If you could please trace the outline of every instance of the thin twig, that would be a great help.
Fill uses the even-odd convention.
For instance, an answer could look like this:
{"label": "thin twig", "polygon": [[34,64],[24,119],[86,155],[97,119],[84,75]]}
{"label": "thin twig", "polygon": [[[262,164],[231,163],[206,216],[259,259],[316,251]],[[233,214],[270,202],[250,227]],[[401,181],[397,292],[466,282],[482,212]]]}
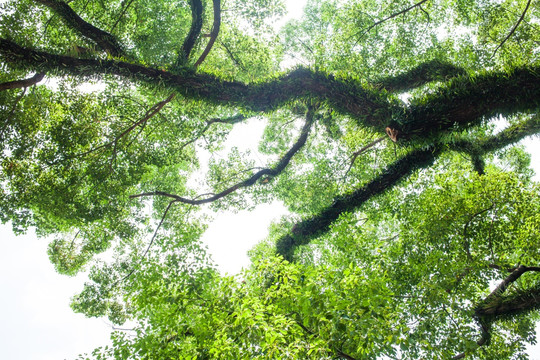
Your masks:
{"label": "thin twig", "polygon": [[[370,26],[366,29],[356,34],[359,35],[361,36],[357,39],[357,43],[359,41],[361,37],[375,27],[389,20],[407,12],[417,7],[419,7],[428,0],[423,0],[409,7],[391,15],[383,19],[376,22]],[[426,11],[422,9],[423,13],[424,12]]]}
{"label": "thin twig", "polygon": [[528,0],[528,1],[524,10],[521,16],[510,32],[505,38],[497,47],[493,53],[492,58],[496,53],[503,45],[513,34],[516,30],[517,28],[524,19],[532,0]]}
{"label": "thin twig", "polygon": [[365,152],[369,149],[371,148],[382,141],[386,138],[386,136],[377,139],[366,145],[357,151],[352,154],[350,163],[349,167],[345,173],[343,177],[344,178],[347,176],[351,169],[354,164],[354,163],[358,156]]}

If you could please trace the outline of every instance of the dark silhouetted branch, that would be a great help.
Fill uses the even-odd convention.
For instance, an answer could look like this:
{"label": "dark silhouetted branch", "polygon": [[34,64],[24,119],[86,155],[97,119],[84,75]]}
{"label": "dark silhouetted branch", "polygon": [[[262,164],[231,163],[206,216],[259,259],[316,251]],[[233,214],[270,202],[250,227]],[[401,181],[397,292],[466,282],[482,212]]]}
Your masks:
{"label": "dark silhouetted branch", "polygon": [[354,164],[358,156],[365,152],[385,139],[387,138],[385,137],[381,137],[371,142],[352,154],[350,164],[346,172],[345,173],[344,177],[346,177],[349,172]]}
{"label": "dark silhouetted branch", "polygon": [[210,38],[205,49],[199,58],[193,66],[198,67],[205,59],[210,52],[219,34],[221,22],[221,17],[220,0],[213,0],[214,20],[212,30],[210,34]]}
{"label": "dark silhouetted branch", "polygon": [[[365,34],[377,26],[389,20],[405,13],[415,8],[420,6],[424,3],[428,1],[429,0],[423,0],[407,8],[393,14],[381,20],[377,21],[373,24],[364,30],[363,30],[357,34],[359,37],[358,41]],[[423,9],[421,10],[425,12]]]}
{"label": "dark silhouetted branch", "polygon": [[528,1],[524,10],[521,16],[509,33],[497,47],[494,51],[492,56],[494,56],[498,50],[502,47],[507,40],[513,35],[517,28],[524,19],[532,0],[528,0]]}
{"label": "dark silhouetted branch", "polygon": [[114,36],[90,24],[84,20],[66,3],[60,0],[33,0],[46,6],[56,13],[68,26],[77,31],[83,36],[92,40],[102,49],[113,56],[119,56],[123,53],[122,48]]}
{"label": "dark silhouetted branch", "polygon": [[34,85],[38,83],[44,78],[44,74],[42,73],[36,73],[35,75],[30,78],[25,79],[21,80],[17,80],[3,83],[0,83],[0,91],[9,89],[24,88]]}
{"label": "dark silhouetted branch", "polygon": [[192,50],[200,34],[202,28],[203,22],[203,5],[201,0],[191,0],[190,2],[192,17],[192,21],[191,25],[190,30],[184,42],[179,55],[178,64],[182,64],[186,63],[190,56]]}
{"label": "dark silhouetted branch", "polygon": [[337,197],[331,205],[325,208],[318,214],[303,220],[295,224],[290,233],[279,239],[276,244],[276,252],[288,260],[292,260],[293,251],[298,246],[307,244],[313,239],[328,231],[330,224],[337,220],[342,213],[354,210],[375,196],[382,193],[396,184],[401,180],[407,177],[416,169],[426,167],[434,162],[436,155],[441,151],[434,147],[430,147],[426,149],[415,150],[391,164],[378,176],[357,190],[352,193]]}
{"label": "dark silhouetted branch", "polygon": [[121,20],[124,15],[128,9],[134,1],[135,0],[130,0],[128,4],[123,8],[120,14],[115,22],[111,28],[111,32],[113,31]]}
{"label": "dark silhouetted branch", "polygon": [[203,199],[190,199],[160,191],[148,192],[130,196],[131,199],[150,196],[159,196],[168,197],[178,202],[193,205],[200,205],[216,201],[234,192],[239,189],[251,186],[264,176],[270,177],[274,177],[280,174],[290,162],[292,158],[306,143],[312,125],[315,110],[311,108],[307,111],[306,120],[300,135],[296,142],[274,167],[260,170],[247,179],[232,186],[218,193]]}
{"label": "dark silhouetted branch", "polygon": [[12,66],[28,70],[78,76],[92,76],[108,74],[173,89],[187,98],[203,100],[212,103],[241,107],[250,111],[263,112],[273,110],[294,100],[310,98],[324,103],[335,111],[353,118],[361,124],[382,132],[387,127],[397,134],[396,141],[418,138],[427,138],[445,131],[474,126],[489,117],[534,111],[540,107],[540,66],[530,66],[503,72],[493,72],[469,77],[463,76],[453,79],[433,93],[426,94],[417,99],[411,99],[411,105],[405,106],[395,98],[363,84],[360,80],[337,78],[329,74],[304,68],[297,68],[284,75],[265,81],[249,84],[236,81],[227,81],[212,75],[192,72],[187,68],[178,74],[126,62],[111,60],[82,59],[66,56],[62,56],[24,48],[9,40],[0,38],[0,57]]}

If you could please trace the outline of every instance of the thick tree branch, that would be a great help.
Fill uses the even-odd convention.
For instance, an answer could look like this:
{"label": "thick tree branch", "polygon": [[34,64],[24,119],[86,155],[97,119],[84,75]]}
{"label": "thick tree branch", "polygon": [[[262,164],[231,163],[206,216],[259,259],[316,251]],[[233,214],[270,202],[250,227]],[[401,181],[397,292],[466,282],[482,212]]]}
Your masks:
{"label": "thick tree branch", "polygon": [[123,53],[122,48],[114,36],[90,24],[84,20],[66,3],[60,0],[33,0],[46,6],[56,13],[68,26],[77,31],[82,35],[92,40],[102,49],[113,56],[119,56]]}
{"label": "thick tree branch", "polygon": [[482,174],[483,174],[483,163],[482,156],[495,150],[503,148],[507,146],[518,142],[524,138],[539,133],[540,131],[540,115],[533,115],[532,117],[519,123],[513,125],[505,129],[498,134],[482,140],[464,140],[455,142],[449,145],[450,149],[456,151],[468,153],[472,156],[473,164],[475,166],[475,170]]}
{"label": "thick tree branch", "polygon": [[203,22],[203,5],[201,0],[191,0],[190,3],[192,15],[192,21],[191,25],[190,30],[184,42],[179,55],[178,65],[185,64],[189,58],[192,50],[200,34],[202,28]]}
{"label": "thick tree branch", "polygon": [[[423,150],[415,150],[388,166],[383,173],[353,193],[336,197],[332,205],[324,209],[318,214],[296,223],[290,233],[285,235],[276,242],[276,252],[288,260],[292,260],[294,249],[298,246],[307,244],[315,238],[328,231],[330,224],[336,220],[342,213],[355,210],[376,195],[380,194],[394,186],[401,180],[408,177],[414,170],[430,166],[443,149],[458,150],[463,149],[463,143],[457,142],[451,146],[438,144]],[[487,152],[503,148],[507,145],[518,141],[530,135],[540,132],[540,118],[536,116],[529,120],[511,127],[480,143],[482,149]]]}
{"label": "thick tree branch", "polygon": [[[540,267],[530,267],[519,264],[476,308],[474,314],[477,319],[482,331],[480,338],[476,343],[477,348],[489,344],[491,323],[498,318],[502,316],[510,316],[517,313],[529,311],[540,307],[540,288],[537,287],[509,297],[503,297],[503,295],[511,284],[517,281],[525,272],[540,272]],[[473,349],[453,356],[451,360],[464,358],[477,349]]]}
{"label": "thick tree branch", "polygon": [[210,38],[205,49],[199,58],[193,66],[198,67],[205,59],[210,52],[219,34],[221,22],[221,17],[220,0],[213,0],[213,8],[214,20],[212,30],[210,34]]}
{"label": "thick tree branch", "polygon": [[457,126],[464,127],[471,126],[495,115],[507,115],[519,112],[533,111],[540,108],[540,66],[517,68],[509,72],[493,72],[472,77],[461,76],[452,80],[436,92],[414,100],[408,108],[399,104],[397,100],[371,88],[364,87],[360,81],[349,79],[336,79],[331,75],[303,68],[296,69],[283,76],[263,82],[248,85],[237,81],[226,81],[208,74],[195,74],[186,68],[180,75],[135,64],[111,60],[82,59],[56,55],[24,48],[9,40],[0,39],[0,56],[11,66],[24,69],[82,76],[95,76],[109,74],[173,89],[187,98],[198,99],[216,103],[242,107],[251,111],[269,111],[297,99],[313,98],[324,102],[335,111],[353,117],[363,125],[382,131],[387,127],[396,134],[395,141],[416,137],[425,138]]}
{"label": "thick tree branch", "polygon": [[0,83],[0,91],[6,90],[8,89],[25,88],[34,85],[38,83],[44,78],[44,74],[42,73],[36,73],[35,75],[29,78],[21,80],[17,80],[3,83]]}
{"label": "thick tree branch", "polygon": [[288,260],[292,260],[293,251],[297,246],[307,244],[313,239],[327,231],[329,227],[342,213],[355,210],[374,196],[382,193],[396,184],[402,179],[408,177],[415,169],[426,167],[432,164],[436,156],[441,151],[434,147],[429,147],[425,149],[411,151],[410,153],[390,165],[377,177],[362,187],[350,194],[340,196],[335,199],[332,205],[328,206],[318,214],[299,222],[292,228],[291,232],[278,240],[276,244],[276,252]]}
{"label": "thick tree branch", "polygon": [[492,56],[494,56],[498,50],[502,47],[507,40],[513,35],[517,28],[524,19],[532,0],[528,0],[528,1],[524,10],[521,16],[509,33],[497,47],[494,51]]}
{"label": "thick tree branch", "polygon": [[234,192],[239,189],[251,186],[264,176],[270,177],[274,177],[280,174],[290,162],[292,158],[306,143],[313,121],[315,111],[311,106],[306,115],[306,121],[303,127],[300,135],[296,142],[274,167],[260,170],[247,179],[232,186],[218,193],[203,199],[190,199],[160,191],[148,192],[130,196],[132,199],[141,197],[152,196],[161,196],[168,197],[182,203],[193,205],[200,205],[216,201]]}
{"label": "thick tree branch", "polygon": [[434,81],[447,81],[452,78],[459,76],[463,76],[467,75],[466,71],[463,69],[454,65],[437,60],[432,60],[421,64],[403,73],[392,76],[385,77],[374,81],[374,84],[383,88],[390,92],[404,92],[421,86]]}

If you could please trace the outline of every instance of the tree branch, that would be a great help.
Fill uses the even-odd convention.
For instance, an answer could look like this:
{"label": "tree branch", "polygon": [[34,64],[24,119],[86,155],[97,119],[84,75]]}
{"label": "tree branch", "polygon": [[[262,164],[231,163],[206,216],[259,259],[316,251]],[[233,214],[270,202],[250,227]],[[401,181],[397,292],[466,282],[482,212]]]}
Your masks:
{"label": "tree branch", "polygon": [[232,186],[218,193],[203,199],[190,199],[160,191],[148,192],[130,196],[131,199],[149,196],[162,196],[171,198],[178,202],[193,205],[200,205],[213,202],[222,198],[234,192],[239,189],[251,186],[263,176],[274,177],[280,174],[290,162],[292,158],[306,143],[313,121],[315,110],[310,106],[306,115],[306,121],[303,127],[300,135],[296,142],[274,167],[260,170],[247,179]]}
{"label": "tree branch", "polygon": [[60,0],[33,0],[46,6],[59,15],[68,26],[77,31],[82,35],[92,40],[102,49],[112,56],[119,56],[123,53],[122,48],[114,36],[90,24],[84,20],[66,3]]}
{"label": "tree branch", "polygon": [[[536,287],[527,291],[522,294],[515,295],[508,298],[502,296],[511,284],[518,280],[525,272],[540,272],[540,267],[530,267],[519,264],[476,308],[474,314],[477,319],[482,331],[480,339],[476,343],[478,347],[489,344],[491,324],[495,319],[502,316],[506,316],[521,312],[525,312],[540,307],[540,288]],[[476,348],[459,354],[453,357],[452,360],[464,358]]]}
{"label": "tree branch", "polygon": [[421,1],[407,8],[393,14],[381,20],[377,21],[366,29],[361,31],[355,35],[359,35],[357,42],[361,39],[363,35],[367,33],[372,29],[377,26],[389,20],[407,12],[415,8],[420,6],[428,0],[421,0]]}
{"label": "tree branch", "polygon": [[443,62],[439,60],[432,60],[421,64],[403,73],[378,79],[374,81],[374,84],[383,88],[390,92],[402,92],[413,89],[434,81],[447,81],[452,78],[459,76],[464,76],[468,74],[464,69],[448,63]]}
{"label": "tree branch", "polygon": [[524,19],[532,0],[528,0],[528,1],[524,10],[521,16],[509,33],[497,47],[494,51],[492,55],[492,58],[496,53],[504,44],[513,34],[515,32],[517,28]]}
{"label": "tree branch", "polygon": [[432,146],[425,149],[411,151],[409,154],[391,164],[378,176],[362,187],[352,193],[344,195],[338,196],[331,205],[325,208],[318,214],[303,220],[295,224],[290,233],[279,239],[276,244],[276,252],[281,255],[291,262],[294,249],[298,246],[307,244],[313,239],[327,231],[329,227],[342,213],[354,210],[362,205],[376,195],[380,194],[397,184],[400,180],[409,176],[414,170],[431,165],[440,151],[439,149]]}
{"label": "tree branch", "polygon": [[258,83],[246,84],[236,81],[227,81],[208,74],[196,74],[187,68],[180,75],[135,64],[112,60],[81,59],[56,55],[24,48],[9,40],[0,38],[0,56],[11,66],[28,70],[47,71],[57,74],[68,74],[80,76],[92,76],[110,74],[175,90],[187,98],[204,100],[210,102],[242,107],[250,111],[270,111],[293,100],[310,98],[324,102],[335,111],[350,116],[363,125],[372,127],[381,132],[387,127],[398,135],[394,140],[429,137],[457,127],[464,128],[480,123],[483,119],[498,115],[504,115],[535,110],[540,107],[540,66],[517,68],[507,72],[493,72],[472,77],[457,77],[434,92],[412,101],[410,107],[405,107],[395,99],[372,88],[363,86],[361,81],[352,79],[338,79],[328,74],[303,68],[298,68],[280,77]]}
{"label": "tree branch", "polygon": [[180,65],[186,63],[190,56],[192,50],[200,34],[202,28],[203,22],[203,5],[201,0],[190,0],[190,3],[192,15],[192,21],[191,25],[190,30],[185,40],[181,49],[177,63]]}
{"label": "tree branch", "polygon": [[349,172],[354,164],[358,156],[365,152],[385,139],[387,138],[385,137],[381,137],[371,142],[352,154],[350,164],[346,172],[345,173],[344,177],[346,177]]}
{"label": "tree branch", "polygon": [[[294,249],[298,246],[307,244],[313,239],[328,231],[329,227],[342,213],[355,210],[376,195],[380,194],[394,186],[401,180],[409,176],[414,170],[430,166],[438,155],[445,149],[463,151],[463,143],[457,142],[453,145],[443,144],[436,144],[422,150],[414,150],[407,155],[389,165],[381,174],[362,187],[350,194],[341,195],[335,198],[333,204],[323,209],[320,213],[295,224],[290,232],[279,239],[276,244],[276,252],[291,262]],[[520,140],[529,135],[538,133],[540,129],[540,117],[536,116],[529,120],[511,127],[488,139],[481,143],[481,148],[485,151],[493,151]]]}
{"label": "tree branch", "polygon": [[7,89],[26,88],[30,86],[34,85],[40,82],[44,77],[44,73],[36,73],[35,75],[29,78],[21,80],[17,80],[3,83],[0,83],[0,91],[7,90]]}
{"label": "tree branch", "polygon": [[205,49],[199,58],[193,66],[198,67],[205,59],[211,50],[219,34],[221,21],[221,17],[220,0],[213,0],[214,20],[212,30],[210,34],[210,38]]}

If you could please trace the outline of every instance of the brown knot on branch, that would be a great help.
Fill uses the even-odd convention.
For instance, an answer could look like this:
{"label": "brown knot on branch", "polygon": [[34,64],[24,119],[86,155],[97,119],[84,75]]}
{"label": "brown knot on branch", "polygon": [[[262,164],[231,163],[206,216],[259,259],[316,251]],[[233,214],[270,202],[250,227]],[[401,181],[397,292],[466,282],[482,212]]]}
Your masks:
{"label": "brown knot on branch", "polygon": [[385,130],[390,139],[394,142],[397,142],[400,134],[400,132],[399,130],[388,127],[386,127]]}

